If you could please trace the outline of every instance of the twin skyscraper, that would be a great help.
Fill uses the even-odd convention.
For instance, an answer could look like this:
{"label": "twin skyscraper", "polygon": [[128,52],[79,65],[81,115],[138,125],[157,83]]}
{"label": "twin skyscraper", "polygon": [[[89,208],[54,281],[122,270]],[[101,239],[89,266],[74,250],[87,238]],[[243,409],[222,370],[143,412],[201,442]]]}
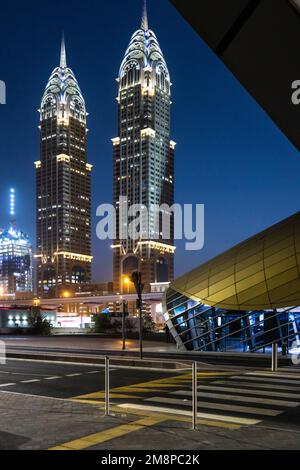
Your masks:
{"label": "twin skyscraper", "polygon": [[[40,111],[40,135],[41,151],[40,160],[36,162],[37,226],[37,272],[38,294],[42,297],[59,296],[63,290],[71,286],[75,288],[91,282],[91,266],[93,258],[91,251],[91,181],[92,165],[87,162],[87,113],[84,99],[75,76],[67,64],[65,43],[63,38],[61,49],[60,65],[52,72],[43,96]],[[118,220],[120,212],[119,202],[121,197],[126,198],[129,205],[140,204],[150,208],[153,204],[173,206],[174,198],[174,157],[175,143],[170,138],[171,81],[167,65],[155,34],[149,27],[145,2],[141,26],[133,35],[120,68],[118,80],[118,136],[113,139],[113,200]],[[117,228],[116,240],[112,241],[113,253],[114,291],[123,292],[124,279],[134,271],[140,270],[148,292],[154,284],[162,285],[173,279],[175,248],[173,238],[164,241],[162,234],[158,233],[153,214],[149,209],[148,233],[139,240],[122,239]]]}

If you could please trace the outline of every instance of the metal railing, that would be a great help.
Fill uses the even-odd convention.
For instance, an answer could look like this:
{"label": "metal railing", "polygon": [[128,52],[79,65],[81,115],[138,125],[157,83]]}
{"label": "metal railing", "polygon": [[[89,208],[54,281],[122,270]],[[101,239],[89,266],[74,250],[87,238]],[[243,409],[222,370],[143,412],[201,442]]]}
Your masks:
{"label": "metal railing", "polygon": [[[198,376],[197,378],[198,369],[197,362],[193,362],[192,367],[192,429],[195,430],[197,429],[198,407]],[[105,358],[105,416],[110,416],[110,359],[107,355]],[[176,414],[176,410],[174,410],[174,414]]]}
{"label": "metal railing", "polygon": [[272,364],[271,368],[272,372],[277,372],[278,368],[278,345],[277,343],[273,343],[272,346]]}
{"label": "metal railing", "polygon": [[[192,363],[192,419],[192,429],[197,431],[198,419],[198,365],[196,361]],[[105,416],[110,416],[110,358],[105,356]],[[272,355],[271,368],[272,372],[278,372],[278,344],[273,342],[272,347]],[[176,410],[174,410],[174,414],[176,414]]]}
{"label": "metal railing", "polygon": [[109,357],[105,357],[105,416],[109,416],[110,414],[110,359]]}

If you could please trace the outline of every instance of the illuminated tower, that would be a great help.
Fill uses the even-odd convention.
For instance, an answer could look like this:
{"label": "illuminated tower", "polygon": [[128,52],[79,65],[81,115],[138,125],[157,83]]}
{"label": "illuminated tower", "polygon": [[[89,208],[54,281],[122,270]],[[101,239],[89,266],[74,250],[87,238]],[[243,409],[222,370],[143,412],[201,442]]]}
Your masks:
{"label": "illuminated tower", "polygon": [[16,229],[15,224],[15,189],[10,189],[10,224],[9,229],[3,230],[0,234],[0,295],[19,295],[32,292],[32,248],[28,236],[24,233]]}
{"label": "illuminated tower", "polygon": [[73,287],[75,291],[78,285],[90,282],[91,274],[91,173],[92,167],[87,161],[87,129],[86,125],[87,117],[85,102],[77,81],[71,69],[67,67],[65,43],[63,38],[61,48],[60,65],[52,72],[41,102],[40,117],[40,160],[36,162],[37,226],[37,271],[38,293],[42,296],[58,296],[62,289]]}
{"label": "illuminated tower", "polygon": [[[167,282],[173,279],[174,252],[173,219],[171,215],[171,237],[165,241],[157,227],[151,205],[174,204],[174,156],[175,142],[170,140],[170,77],[167,66],[155,34],[149,27],[145,1],[141,27],[133,35],[120,68],[118,83],[118,137],[113,139],[114,195],[114,202],[117,214],[117,237],[114,243],[114,278],[115,290],[124,292],[124,280],[128,274],[137,269],[141,271],[146,290],[150,291],[150,284]],[[127,199],[128,205],[141,204],[148,208],[147,232],[138,240],[125,239],[119,232],[120,196]]]}

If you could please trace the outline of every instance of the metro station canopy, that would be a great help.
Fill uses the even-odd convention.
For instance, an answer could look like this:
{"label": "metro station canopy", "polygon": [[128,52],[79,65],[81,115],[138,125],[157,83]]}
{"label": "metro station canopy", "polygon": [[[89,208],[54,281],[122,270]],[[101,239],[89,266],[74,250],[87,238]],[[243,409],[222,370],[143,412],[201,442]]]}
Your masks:
{"label": "metro station canopy", "polygon": [[206,305],[227,310],[246,311],[255,311],[284,308],[300,305],[300,211],[294,215],[245,241],[231,249],[176,280],[170,285],[170,290],[176,291],[189,298]]}

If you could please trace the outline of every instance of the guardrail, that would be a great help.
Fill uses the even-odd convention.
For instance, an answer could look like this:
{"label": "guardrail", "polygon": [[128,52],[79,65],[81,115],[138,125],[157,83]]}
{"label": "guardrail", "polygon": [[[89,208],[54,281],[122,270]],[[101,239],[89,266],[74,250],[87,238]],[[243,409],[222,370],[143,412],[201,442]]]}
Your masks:
{"label": "guardrail", "polygon": [[[192,398],[192,409],[191,413],[192,421],[192,429],[197,431],[198,419],[198,364],[196,361],[192,363],[191,368],[186,369],[191,371]],[[105,358],[105,416],[110,416],[110,359],[107,355]],[[272,372],[276,372],[278,369],[278,344],[273,342],[272,347],[272,357],[271,368]],[[176,410],[174,408],[174,414],[176,414]]]}
{"label": "guardrail", "polygon": [[[197,373],[198,367],[197,362],[193,362],[191,370],[192,374],[192,429],[195,430],[197,429],[198,403],[198,386]],[[107,355],[105,358],[105,415],[106,417],[110,416],[110,359]],[[176,410],[174,410],[174,414],[176,414]]]}

